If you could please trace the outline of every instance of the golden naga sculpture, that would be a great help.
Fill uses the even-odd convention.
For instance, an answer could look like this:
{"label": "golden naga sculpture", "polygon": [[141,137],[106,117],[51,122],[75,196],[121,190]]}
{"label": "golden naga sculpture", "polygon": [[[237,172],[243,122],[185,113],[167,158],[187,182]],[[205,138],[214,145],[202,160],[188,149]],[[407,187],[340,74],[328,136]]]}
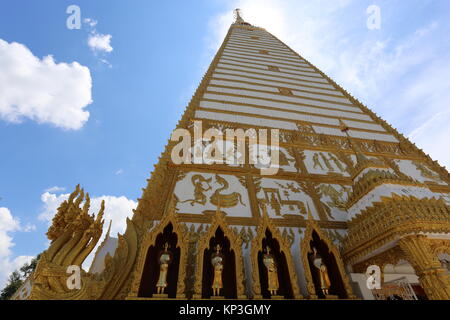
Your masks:
{"label": "golden naga sculpture", "polygon": [[[94,248],[98,241],[101,235],[104,221],[102,219],[105,207],[103,201],[100,210],[95,219],[95,215],[89,215],[90,199],[88,194],[85,195],[83,190],[78,185],[75,191],[59,207],[53,219],[52,224],[47,233],[48,239],[52,241],[49,247],[42,255],[34,274],[34,284],[35,290],[44,291],[50,296],[59,297],[74,294],[78,294],[81,292],[71,290],[66,284],[68,275],[67,270],[69,266],[76,266],[80,267],[86,258]],[[81,209],[80,205],[85,199],[84,205]]]}
{"label": "golden naga sculpture", "polygon": [[[66,300],[81,299],[85,300],[92,299],[114,299],[120,296],[120,289],[134,261],[136,254],[137,236],[133,222],[127,220],[128,228],[125,236],[119,235],[119,243],[113,258],[108,253],[105,259],[105,271],[100,274],[90,274],[81,269],[81,265],[94,248],[101,237],[104,220],[103,219],[105,205],[103,201],[100,210],[97,215],[88,213],[90,206],[90,198],[78,185],[74,192],[70,194],[69,198],[60,205],[49,229],[47,235],[51,242],[49,248],[42,253],[32,278],[33,285],[29,299],[42,300],[62,299]],[[71,275],[69,271],[79,269],[80,287],[75,289],[68,286],[68,280]]]}

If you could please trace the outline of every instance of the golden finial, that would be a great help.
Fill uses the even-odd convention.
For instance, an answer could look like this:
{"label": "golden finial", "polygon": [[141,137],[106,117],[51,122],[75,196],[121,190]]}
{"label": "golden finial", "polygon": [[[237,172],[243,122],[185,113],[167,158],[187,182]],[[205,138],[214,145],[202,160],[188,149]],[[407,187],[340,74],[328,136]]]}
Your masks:
{"label": "golden finial", "polygon": [[243,23],[245,22],[242,17],[241,14],[241,9],[237,8],[234,11],[235,24],[236,23]]}

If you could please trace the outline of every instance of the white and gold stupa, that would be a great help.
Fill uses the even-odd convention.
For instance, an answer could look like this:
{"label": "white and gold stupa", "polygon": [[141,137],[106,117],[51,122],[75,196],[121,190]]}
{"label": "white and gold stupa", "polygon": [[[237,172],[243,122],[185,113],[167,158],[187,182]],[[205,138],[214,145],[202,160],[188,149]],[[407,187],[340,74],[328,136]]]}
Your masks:
{"label": "white and gold stupa", "polygon": [[[89,202],[79,188],[59,208],[48,234],[53,243],[40,259],[37,269],[28,281],[27,299],[165,299],[188,298],[221,299],[241,298],[304,299],[384,299],[394,296],[406,299],[450,299],[450,279],[448,265],[450,258],[450,177],[448,172],[318,69],[264,29],[245,22],[237,10],[236,18],[177,126],[178,130],[195,136],[195,131],[224,132],[228,129],[279,129],[279,164],[275,174],[263,175],[259,163],[231,163],[173,162],[172,151],[179,141],[169,141],[155,168],[124,234],[115,239],[108,235],[98,249],[90,272],[82,272],[82,289],[70,291],[66,286],[67,266],[81,264],[97,243],[103,226],[101,211],[96,218],[88,214]],[[238,144],[238,140],[226,142],[234,146]],[[194,153],[184,159],[196,158]]]}

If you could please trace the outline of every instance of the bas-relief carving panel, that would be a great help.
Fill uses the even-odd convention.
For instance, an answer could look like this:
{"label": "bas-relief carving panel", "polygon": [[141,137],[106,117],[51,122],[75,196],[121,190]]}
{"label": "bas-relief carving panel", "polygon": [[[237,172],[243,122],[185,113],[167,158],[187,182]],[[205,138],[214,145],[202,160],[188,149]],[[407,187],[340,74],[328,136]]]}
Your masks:
{"label": "bas-relief carving panel", "polygon": [[314,218],[318,220],[318,215],[315,209],[312,199],[302,190],[300,185],[296,181],[272,179],[268,178],[261,178],[258,190],[257,191],[257,198],[260,205],[265,207],[270,218],[282,218],[286,215],[293,215],[300,216],[305,218],[307,215],[307,206],[311,209]]}
{"label": "bas-relief carving panel", "polygon": [[[296,165],[296,160],[287,149],[283,147],[278,147],[279,155],[279,166],[280,171],[293,172],[298,172]],[[267,146],[257,145],[260,151],[259,156],[259,161],[254,156],[252,160],[256,163],[254,166],[256,169],[268,168],[268,165],[263,164],[270,164],[271,162],[270,156],[272,151],[275,147],[271,147],[271,151],[267,153]],[[277,167],[277,164],[272,164],[271,167]]]}
{"label": "bas-relief carving panel", "polygon": [[338,221],[346,221],[348,216],[345,206],[349,195],[351,192],[351,188],[347,186],[343,186],[334,184],[321,184],[317,186],[320,193],[320,200],[329,217],[333,220]]}
{"label": "bas-relief carving panel", "polygon": [[307,169],[309,173],[326,175],[331,173],[334,174],[340,174],[347,177],[350,176],[347,170],[347,166],[341,161],[340,161],[336,155],[330,152],[323,152],[307,150],[304,150],[305,159],[304,162]]}
{"label": "bas-relief carving panel", "polygon": [[446,183],[442,181],[437,173],[430,169],[427,165],[423,163],[418,161],[404,160],[395,160],[401,172],[420,182],[433,182],[438,184],[445,185]]}
{"label": "bas-relief carving panel", "polygon": [[220,210],[224,212],[229,216],[238,217],[252,217],[251,212],[248,193],[242,181],[238,176],[222,174],[214,174],[194,172],[188,172],[181,180],[176,183],[174,192],[179,201],[177,207],[180,213],[202,214],[206,211],[215,211],[220,203]]}

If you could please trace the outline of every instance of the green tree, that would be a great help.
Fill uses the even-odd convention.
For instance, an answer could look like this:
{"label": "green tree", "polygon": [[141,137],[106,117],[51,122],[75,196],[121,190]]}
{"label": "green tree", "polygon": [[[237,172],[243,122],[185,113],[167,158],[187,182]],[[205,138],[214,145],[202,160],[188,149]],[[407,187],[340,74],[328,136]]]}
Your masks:
{"label": "green tree", "polygon": [[9,277],[8,282],[4,289],[1,291],[0,295],[0,299],[3,300],[8,300],[19,288],[23,283],[23,281],[21,277],[21,275],[16,269]]}
{"label": "green tree", "polygon": [[21,274],[22,272],[22,277],[25,278],[27,278],[35,269],[38,261],[40,257],[40,253],[38,256],[32,259],[30,263],[25,263],[20,269]]}
{"label": "green tree", "polygon": [[9,277],[8,282],[1,292],[0,295],[0,300],[6,300],[10,299],[13,294],[18,290],[23,283],[26,278],[35,270],[38,261],[40,257],[40,253],[38,256],[32,259],[30,263],[26,263],[18,270],[14,270]]}

